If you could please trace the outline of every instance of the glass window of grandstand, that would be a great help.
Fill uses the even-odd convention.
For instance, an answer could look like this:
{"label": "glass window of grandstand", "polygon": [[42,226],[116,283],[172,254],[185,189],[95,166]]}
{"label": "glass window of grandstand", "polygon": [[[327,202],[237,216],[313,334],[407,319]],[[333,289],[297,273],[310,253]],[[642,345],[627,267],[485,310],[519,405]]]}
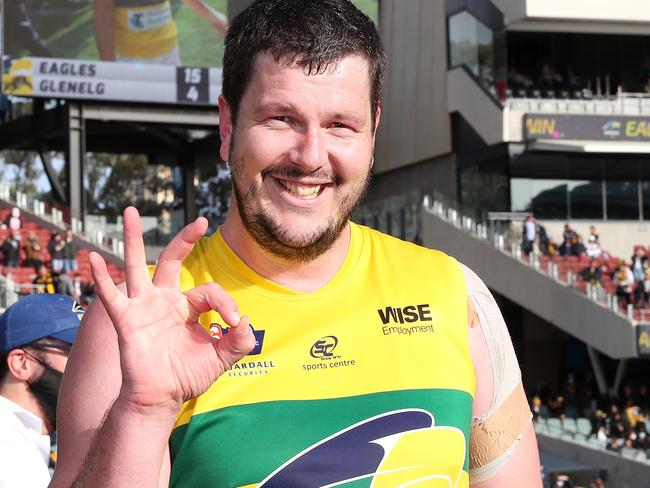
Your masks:
{"label": "glass window of grandstand", "polygon": [[587,220],[617,220],[621,221],[650,220],[650,168],[645,169],[647,162],[635,160],[630,161],[611,159],[584,160],[583,163],[591,164],[594,168],[589,175],[580,174],[584,171],[570,171],[571,165],[567,166],[565,173],[570,176],[560,178],[515,176],[510,181],[511,207],[512,211],[521,211],[532,212],[537,218],[553,220],[578,219]]}
{"label": "glass window of grandstand", "polygon": [[506,36],[507,42],[507,83],[509,96],[520,98],[596,99],[613,97],[624,94],[650,93],[650,36],[556,32],[521,32],[509,31]]}
{"label": "glass window of grandstand", "polygon": [[448,25],[449,39],[449,57],[450,67],[465,65],[481,82],[486,88],[495,93],[494,86],[494,36],[492,31],[466,10],[449,17]]}

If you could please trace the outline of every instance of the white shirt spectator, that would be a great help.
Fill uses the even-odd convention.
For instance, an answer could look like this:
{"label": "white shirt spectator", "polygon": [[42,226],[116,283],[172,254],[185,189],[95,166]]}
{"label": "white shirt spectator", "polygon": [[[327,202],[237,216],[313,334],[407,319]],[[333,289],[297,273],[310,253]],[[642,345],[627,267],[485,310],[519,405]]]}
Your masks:
{"label": "white shirt spectator", "polygon": [[530,219],[525,222],[526,235],[526,239],[529,241],[534,241],[536,237],[536,224],[534,220]]}
{"label": "white shirt spectator", "polygon": [[0,396],[0,488],[46,488],[50,481],[50,473],[48,468],[50,451],[50,439],[48,435],[42,434],[42,422],[40,418],[4,397]]}
{"label": "white shirt spectator", "polygon": [[587,255],[591,258],[598,258],[602,254],[602,250],[599,245],[595,237],[591,235],[585,247],[585,251]]}

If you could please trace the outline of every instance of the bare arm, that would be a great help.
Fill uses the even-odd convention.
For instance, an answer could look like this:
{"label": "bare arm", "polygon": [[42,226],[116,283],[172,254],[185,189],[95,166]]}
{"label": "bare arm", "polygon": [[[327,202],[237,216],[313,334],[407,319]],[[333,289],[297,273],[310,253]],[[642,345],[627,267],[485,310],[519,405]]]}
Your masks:
{"label": "bare arm", "polygon": [[[104,423],[104,418],[118,395],[121,384],[121,372],[119,362],[119,352],[117,335],[101,301],[96,300],[85,315],[67,365],[61,388],[57,420],[58,463],[51,485],[55,487],[67,487],[71,486],[96,439],[99,429]],[[167,488],[169,475],[169,455],[167,451],[163,456],[159,486]],[[121,286],[122,291],[126,292],[126,286]]]}
{"label": "bare arm", "polygon": [[[88,312],[69,361],[61,391],[59,438],[59,465],[51,486],[100,487],[167,486],[169,475],[168,439],[182,403],[203,393],[219,375],[253,348],[254,340],[246,316],[240,319],[234,301],[216,284],[206,284],[183,293],[178,290],[182,262],[208,224],[203,218],[187,226],[162,253],[152,281],[148,274],[137,212],[130,207],[125,213],[126,294],[115,287],[100,256],[90,254],[93,276],[101,303]],[[210,310],[217,310],[234,331],[218,341],[213,340],[197,322],[199,314]]]}
{"label": "bare arm", "polygon": [[227,19],[226,16],[211,6],[207,4],[202,0],[182,0],[184,4],[188,6],[198,14],[207,19],[218,31],[222,37],[225,37],[228,27]]}
{"label": "bare arm", "polygon": [[115,47],[115,27],[113,18],[114,0],[93,0],[94,10],[94,19],[95,37],[100,59],[108,61],[114,61],[116,56]]}
{"label": "bare arm", "polygon": [[[473,406],[473,416],[478,419],[490,414],[492,421],[485,424],[486,428],[498,427],[499,419],[512,419],[513,423],[522,425],[521,431],[515,426],[510,433],[504,423],[502,436],[493,435],[492,439],[505,439],[502,453],[491,453],[490,458],[499,459],[490,463],[495,468],[496,474],[486,476],[484,471],[481,480],[475,481],[470,471],[471,488],[516,488],[524,485],[531,488],[542,488],[538,450],[534,428],[529,416],[524,416],[525,412],[529,412],[527,405],[520,405],[526,398],[517,398],[516,393],[521,386],[520,373],[503,318],[487,287],[470,270],[465,271],[471,303],[470,310],[470,346],[476,377],[476,394]],[[498,354],[502,367],[509,368],[507,382],[501,372],[495,370],[491,355]],[[497,340],[505,343],[489,346],[485,334],[490,334],[492,341]],[[491,335],[488,327],[502,327],[501,334]],[[496,403],[501,403],[501,408],[494,408]]]}

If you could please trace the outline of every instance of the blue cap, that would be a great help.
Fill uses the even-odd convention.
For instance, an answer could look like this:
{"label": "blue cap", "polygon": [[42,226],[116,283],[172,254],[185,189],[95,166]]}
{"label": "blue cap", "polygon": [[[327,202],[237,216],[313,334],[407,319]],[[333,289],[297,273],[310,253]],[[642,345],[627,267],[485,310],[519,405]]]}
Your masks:
{"label": "blue cap", "polygon": [[0,350],[7,351],[15,348],[46,337],[51,337],[72,344],[76,336],[84,310],[75,300],[68,296],[56,294],[34,294],[26,297],[10,306],[0,317]]}

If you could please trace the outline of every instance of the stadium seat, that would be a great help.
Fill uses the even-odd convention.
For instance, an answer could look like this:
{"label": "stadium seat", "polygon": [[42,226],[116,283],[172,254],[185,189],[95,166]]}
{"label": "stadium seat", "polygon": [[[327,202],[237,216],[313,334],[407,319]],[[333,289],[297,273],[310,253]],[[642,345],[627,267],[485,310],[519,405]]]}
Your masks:
{"label": "stadium seat", "polygon": [[576,420],[572,418],[565,418],[562,423],[564,431],[573,434],[577,432],[578,432]]}
{"label": "stadium seat", "polygon": [[580,417],[576,419],[577,432],[587,436],[590,434],[592,429],[591,422],[588,418]]}
{"label": "stadium seat", "polygon": [[553,434],[558,434],[562,433],[563,430],[561,420],[558,418],[551,418],[547,419],[547,424],[549,432]]}

